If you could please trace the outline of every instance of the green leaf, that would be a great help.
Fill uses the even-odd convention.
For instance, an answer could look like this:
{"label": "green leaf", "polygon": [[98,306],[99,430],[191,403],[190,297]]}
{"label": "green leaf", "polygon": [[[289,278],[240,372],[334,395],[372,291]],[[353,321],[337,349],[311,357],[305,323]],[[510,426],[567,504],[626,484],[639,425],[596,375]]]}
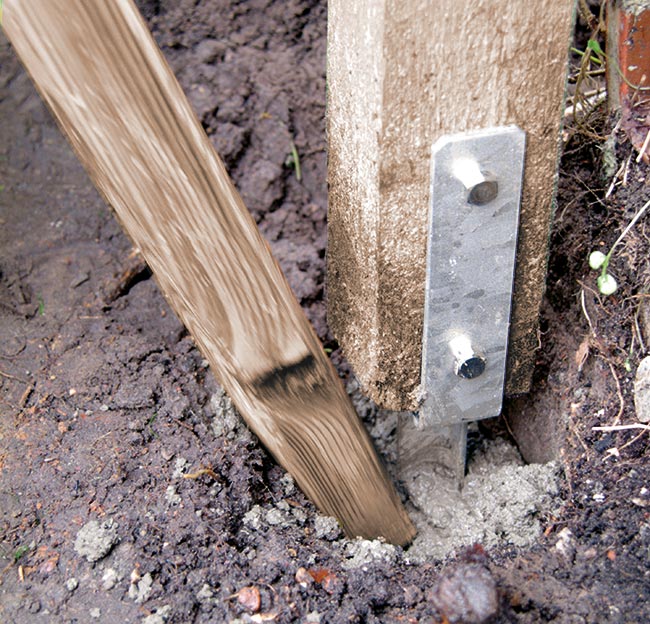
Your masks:
{"label": "green leaf", "polygon": [[600,292],[606,296],[612,295],[616,291],[618,287],[617,283],[615,279],[611,274],[606,273],[599,276],[597,280],[597,284]]}
{"label": "green leaf", "polygon": [[25,554],[29,549],[29,547],[27,546],[19,546],[14,553],[14,562],[18,562]]}
{"label": "green leaf", "polygon": [[607,259],[606,255],[600,251],[595,251],[590,254],[589,259],[589,264],[592,269],[597,270],[601,268]]}
{"label": "green leaf", "polygon": [[605,56],[604,55],[604,53],[600,45],[597,41],[593,39],[589,39],[587,45],[588,48],[597,54]]}

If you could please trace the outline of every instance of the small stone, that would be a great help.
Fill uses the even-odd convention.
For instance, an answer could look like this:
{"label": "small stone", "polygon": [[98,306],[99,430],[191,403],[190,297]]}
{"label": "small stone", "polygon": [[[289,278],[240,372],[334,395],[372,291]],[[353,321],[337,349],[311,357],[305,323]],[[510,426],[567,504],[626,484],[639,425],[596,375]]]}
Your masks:
{"label": "small stone", "polygon": [[174,479],[182,477],[183,474],[187,472],[188,460],[182,457],[178,457],[176,460],[174,470],[172,477]]}
{"label": "small stone", "polygon": [[569,528],[563,528],[558,534],[558,539],[555,545],[555,549],[564,557],[567,562],[572,562],[576,552],[575,541],[572,533]]}
{"label": "small stone", "polygon": [[174,456],[174,452],[166,449],[162,449],[161,454],[162,458],[166,461],[170,461]]}
{"label": "small stone", "polygon": [[108,554],[112,548],[119,540],[117,524],[110,518],[101,523],[95,520],[91,520],[82,527],[77,534],[74,546],[75,551],[80,555],[85,557],[91,563],[99,560]]}
{"label": "small stone", "polygon": [[244,525],[252,529],[256,530],[260,529],[261,525],[262,508],[258,505],[254,505],[251,510],[245,513],[243,517],[243,521]]}
{"label": "small stone", "polygon": [[214,595],[212,589],[209,584],[205,583],[197,593],[196,597],[199,602],[209,601]]}
{"label": "small stone", "polygon": [[95,607],[89,611],[90,616],[94,619],[99,619],[101,616],[101,611],[99,608]]}
{"label": "small stone", "polygon": [[284,492],[286,496],[290,496],[294,493],[295,489],[295,483],[292,477],[287,473],[280,479],[280,483],[283,488]]}
{"label": "small stone", "polygon": [[268,510],[266,514],[266,520],[269,525],[276,526],[280,525],[284,522],[285,518],[285,514],[277,508],[273,508]]}
{"label": "small stone", "polygon": [[146,601],[149,597],[152,591],[153,579],[151,574],[147,572],[147,573],[143,575],[141,579],[135,583],[132,583],[129,587],[128,596],[137,603],[140,604]]}
{"label": "small stone", "polygon": [[295,579],[298,584],[303,588],[307,588],[309,586],[313,584],[314,580],[311,574],[303,567],[299,567],[295,575]]}
{"label": "small stone", "polygon": [[634,399],[637,419],[643,423],[650,423],[650,355],[641,361],[637,369],[634,385]]}
{"label": "small stone", "polygon": [[321,620],[321,614],[317,611],[312,611],[306,615],[306,619],[305,620],[306,624],[320,624]]}
{"label": "small stone", "polygon": [[320,539],[324,539],[333,540],[338,538],[341,533],[341,529],[339,523],[336,518],[328,516],[322,516],[320,515],[315,517],[314,522],[314,529],[316,537]]}
{"label": "small stone", "polygon": [[388,544],[378,540],[370,540],[358,539],[347,544],[347,551],[348,559],[342,563],[342,567],[346,569],[362,568],[373,563],[384,563],[388,565],[393,564],[397,558],[397,549],[392,544]]}
{"label": "small stone", "polygon": [[164,624],[170,616],[171,612],[171,605],[165,605],[156,609],[155,612],[147,616],[141,620],[141,624]]}
{"label": "small stone", "polygon": [[112,568],[107,568],[102,577],[102,586],[104,590],[108,591],[113,588],[117,584],[118,580],[118,575],[116,571]]}
{"label": "small stone", "polygon": [[173,506],[181,504],[181,496],[177,493],[175,485],[169,485],[166,490],[165,497],[166,501]]}
{"label": "small stone", "polygon": [[79,584],[77,579],[73,577],[69,579],[68,579],[65,584],[67,590],[71,592],[72,592],[77,588]]}
{"label": "small stone", "polygon": [[255,613],[255,612],[259,611],[261,604],[261,598],[259,590],[253,586],[241,588],[237,594],[238,602],[245,608],[251,612]]}
{"label": "small stone", "polygon": [[452,624],[460,623],[467,624],[482,624],[488,622],[498,614],[499,608],[499,601],[496,583],[488,569],[481,565],[475,564],[460,565],[451,575],[441,579],[432,592],[431,599],[438,611]]}

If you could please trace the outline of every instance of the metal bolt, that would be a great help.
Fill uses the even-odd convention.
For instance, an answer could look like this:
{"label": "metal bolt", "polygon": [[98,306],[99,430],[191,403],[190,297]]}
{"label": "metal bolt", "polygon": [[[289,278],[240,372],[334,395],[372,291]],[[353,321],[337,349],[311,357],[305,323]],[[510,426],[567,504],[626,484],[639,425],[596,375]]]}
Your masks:
{"label": "metal bolt", "polygon": [[475,352],[472,346],[470,339],[464,335],[458,335],[449,341],[449,346],[455,359],[454,371],[456,375],[464,379],[473,379],[479,377],[485,371],[486,363],[486,359],[481,355]]}
{"label": "metal bolt", "polygon": [[479,165],[474,159],[466,157],[459,157],[454,160],[452,167],[453,175],[461,182],[468,192],[467,199],[468,203],[474,205],[484,205],[494,200],[498,194],[498,181],[490,174],[482,171]]}

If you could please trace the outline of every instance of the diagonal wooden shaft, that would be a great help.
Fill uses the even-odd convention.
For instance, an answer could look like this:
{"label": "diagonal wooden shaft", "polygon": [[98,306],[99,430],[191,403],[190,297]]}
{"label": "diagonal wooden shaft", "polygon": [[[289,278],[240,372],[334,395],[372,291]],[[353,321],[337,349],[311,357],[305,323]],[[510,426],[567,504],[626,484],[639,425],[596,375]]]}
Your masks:
{"label": "diagonal wooden shaft", "polygon": [[96,185],[146,259],[168,301],[185,324],[250,427],[322,511],[338,518],[349,536],[378,537],[403,545],[413,537],[414,529],[367,435],[326,355],[218,157],[194,115],[187,100],[131,0],[65,0],[4,0],[3,28],[11,42]]}

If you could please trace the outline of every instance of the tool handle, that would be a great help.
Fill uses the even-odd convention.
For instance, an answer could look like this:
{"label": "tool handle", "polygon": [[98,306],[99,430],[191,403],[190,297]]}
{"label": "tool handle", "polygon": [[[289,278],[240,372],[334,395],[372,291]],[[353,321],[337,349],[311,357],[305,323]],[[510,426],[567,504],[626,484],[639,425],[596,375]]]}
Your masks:
{"label": "tool handle", "polygon": [[69,0],[63,3],[46,0],[4,0],[3,26],[7,35],[87,171],[146,260],[169,303],[181,319],[250,427],[322,511],[338,518],[349,536],[378,537],[403,545],[415,532],[385,471],[334,370],[274,259],[194,114],[179,85],[131,0]]}

